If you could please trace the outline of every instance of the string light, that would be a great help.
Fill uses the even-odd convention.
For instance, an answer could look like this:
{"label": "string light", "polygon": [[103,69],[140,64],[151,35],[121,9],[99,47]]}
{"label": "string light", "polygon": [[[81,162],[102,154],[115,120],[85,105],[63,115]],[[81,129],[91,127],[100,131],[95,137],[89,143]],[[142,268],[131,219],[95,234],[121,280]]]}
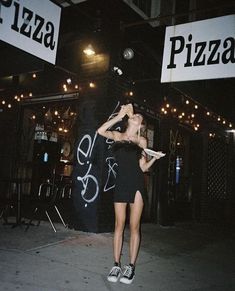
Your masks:
{"label": "string light", "polygon": [[63,84],[63,89],[66,93],[68,89],[67,90],[67,85],[65,84]]}
{"label": "string light", "polygon": [[[95,88],[95,84],[92,82],[90,82],[89,85],[90,88]],[[129,92],[130,96],[132,96],[130,91],[130,94]]]}
{"label": "string light", "polygon": [[71,78],[68,78],[66,81],[69,86],[72,82]]}
{"label": "string light", "polygon": [[[209,116],[214,123],[218,123],[217,127],[218,126],[227,125],[226,127],[231,129],[233,127],[232,123],[227,121],[223,116],[220,116],[203,106],[199,103],[195,101],[191,97],[184,94],[180,101],[181,106],[178,106],[178,104],[171,104],[174,102],[164,95],[163,102],[164,107],[160,107],[160,113],[166,115],[168,114],[175,118],[181,119],[178,121],[184,123],[192,128],[196,131],[202,128],[203,130],[203,123],[199,118],[204,116],[206,123],[206,119],[209,120]],[[72,83],[72,79],[68,77],[63,85],[63,89],[66,93]],[[13,95],[15,100],[19,102],[24,97],[24,93],[19,95]],[[58,117],[55,119],[60,123],[64,121],[59,121],[60,117],[59,113],[56,109],[53,114]],[[90,88],[95,88],[96,84],[93,82],[88,83]],[[133,90],[125,93],[129,96],[134,96]],[[78,84],[74,84],[71,88],[75,88],[76,90],[80,89]],[[202,109],[202,112],[196,111],[198,112],[191,113],[195,109]],[[59,127],[58,131],[67,132],[64,130],[69,130]],[[195,115],[198,120],[201,124],[195,124]],[[77,115],[71,111],[69,114],[71,117]],[[7,104],[8,108],[12,108],[13,104]],[[36,78],[37,77],[36,72],[31,77]],[[4,105],[6,104],[5,100],[0,101]],[[36,115],[32,115],[32,119],[36,119]],[[28,96],[31,97],[34,95],[30,92]],[[173,106],[176,105],[177,108]],[[45,106],[42,108],[45,109]]]}
{"label": "string light", "polygon": [[[175,117],[179,119],[180,120],[179,122],[183,123],[191,127],[196,131],[199,131],[199,127],[203,129],[202,123],[198,124],[200,123],[195,124],[195,120],[196,116],[195,112],[191,113],[188,112],[190,107],[187,106],[187,110],[186,110],[186,106],[185,109],[186,111],[181,112],[181,113],[177,115],[173,114],[180,110],[177,108],[172,106],[171,110],[167,112],[166,108],[167,108],[171,107],[169,103],[167,103],[162,107],[160,109],[160,113],[166,114],[171,113],[173,118]],[[217,115],[210,111],[206,108],[202,106],[203,112],[202,113],[208,117],[212,118],[216,118],[216,120],[220,122],[220,124],[227,125],[230,129],[233,127],[232,123],[227,122],[224,118]],[[198,109],[200,108],[198,104],[192,103],[195,101],[188,99],[181,98],[182,105],[186,105],[192,104],[193,109]],[[166,102],[167,98],[164,95],[163,102]],[[197,114],[201,114],[197,117],[202,117],[201,111]],[[204,120],[205,122],[206,124],[206,120]]]}

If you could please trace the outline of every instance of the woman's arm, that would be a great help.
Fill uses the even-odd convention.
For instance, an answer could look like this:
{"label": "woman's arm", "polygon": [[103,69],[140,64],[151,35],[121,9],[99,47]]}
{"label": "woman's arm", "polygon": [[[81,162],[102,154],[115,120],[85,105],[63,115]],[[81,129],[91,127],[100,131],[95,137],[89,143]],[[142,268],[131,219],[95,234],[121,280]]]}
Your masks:
{"label": "woman's arm", "polygon": [[122,134],[120,132],[116,131],[111,131],[108,129],[118,122],[122,120],[122,119],[127,113],[128,108],[126,106],[122,106],[121,109],[117,115],[110,120],[109,120],[103,124],[97,129],[97,133],[107,138],[114,140],[120,140]]}
{"label": "woman's arm", "polygon": [[146,158],[147,157],[142,157],[139,162],[140,163],[140,167],[143,172],[147,172],[157,159],[161,158],[159,157],[152,157],[148,162]]}
{"label": "woman's arm", "polygon": [[[142,155],[139,161],[139,163],[140,167],[143,172],[147,172],[157,159],[161,158],[159,157],[153,157],[149,160],[147,160],[147,156],[145,152],[143,151],[145,150],[143,150]],[[142,138],[140,142],[140,147],[142,147],[144,149],[147,148],[147,140],[144,138]]]}

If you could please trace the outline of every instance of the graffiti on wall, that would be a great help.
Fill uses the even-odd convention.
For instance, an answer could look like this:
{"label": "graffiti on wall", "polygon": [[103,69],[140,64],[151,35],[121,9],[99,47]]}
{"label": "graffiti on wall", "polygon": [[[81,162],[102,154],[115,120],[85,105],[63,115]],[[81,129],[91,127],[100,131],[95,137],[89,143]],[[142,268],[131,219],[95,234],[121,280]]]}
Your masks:
{"label": "graffiti on wall", "polygon": [[[98,139],[96,130],[93,134],[85,134],[81,139],[77,147],[76,161],[81,169],[76,177],[77,182],[79,182],[81,187],[80,194],[85,203],[85,208],[90,203],[94,202],[97,198],[99,194],[101,189],[105,192],[109,191],[115,187],[115,180],[117,173],[117,168],[118,166],[112,154],[111,148],[114,141],[109,139],[105,139],[105,162],[104,181],[103,186],[100,185],[97,171],[95,163],[93,162],[93,158],[96,154],[96,144]],[[120,103],[119,101],[108,119],[109,120],[113,118],[117,114]],[[116,130],[120,131],[120,126],[116,126],[111,130]]]}
{"label": "graffiti on wall", "polygon": [[[94,201],[97,197],[99,192],[99,186],[98,181],[95,175],[91,174],[92,172],[93,163],[91,162],[90,158],[92,154],[95,143],[97,137],[97,133],[94,133],[96,134],[92,137],[88,134],[84,135],[78,145],[77,150],[77,161],[80,166],[84,168],[86,168],[85,173],[83,176],[77,176],[77,181],[78,181],[82,183],[82,187],[81,194],[82,198],[85,202],[90,203]],[[92,189],[92,193],[87,190]]]}

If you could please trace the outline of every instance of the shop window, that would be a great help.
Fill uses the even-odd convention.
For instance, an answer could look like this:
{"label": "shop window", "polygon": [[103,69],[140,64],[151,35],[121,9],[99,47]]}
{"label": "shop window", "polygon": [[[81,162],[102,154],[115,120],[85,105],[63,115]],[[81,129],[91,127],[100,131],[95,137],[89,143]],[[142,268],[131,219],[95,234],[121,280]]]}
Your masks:
{"label": "shop window", "polygon": [[26,105],[22,107],[22,117],[23,121],[21,127],[20,146],[17,164],[19,165],[18,171],[20,176],[31,180],[31,192],[36,194],[39,184],[48,181],[55,179],[57,184],[65,178],[71,177],[73,166],[75,135],[75,127],[77,116],[77,110],[76,106],[77,101],[52,102],[48,103],[34,104]]}

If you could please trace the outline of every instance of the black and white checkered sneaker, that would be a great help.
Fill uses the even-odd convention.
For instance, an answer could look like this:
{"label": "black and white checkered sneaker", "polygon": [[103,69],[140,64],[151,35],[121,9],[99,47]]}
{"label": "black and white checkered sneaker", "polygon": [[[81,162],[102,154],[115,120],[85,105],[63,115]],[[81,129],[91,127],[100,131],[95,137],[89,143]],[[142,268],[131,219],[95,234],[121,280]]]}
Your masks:
{"label": "black and white checkered sneaker", "polygon": [[110,271],[107,277],[107,279],[109,282],[113,282],[116,283],[121,275],[121,268],[118,266],[113,266]]}
{"label": "black and white checkered sneaker", "polygon": [[128,265],[124,267],[124,270],[123,275],[120,280],[121,283],[127,284],[131,284],[134,279],[135,275],[135,267],[131,265]]}

